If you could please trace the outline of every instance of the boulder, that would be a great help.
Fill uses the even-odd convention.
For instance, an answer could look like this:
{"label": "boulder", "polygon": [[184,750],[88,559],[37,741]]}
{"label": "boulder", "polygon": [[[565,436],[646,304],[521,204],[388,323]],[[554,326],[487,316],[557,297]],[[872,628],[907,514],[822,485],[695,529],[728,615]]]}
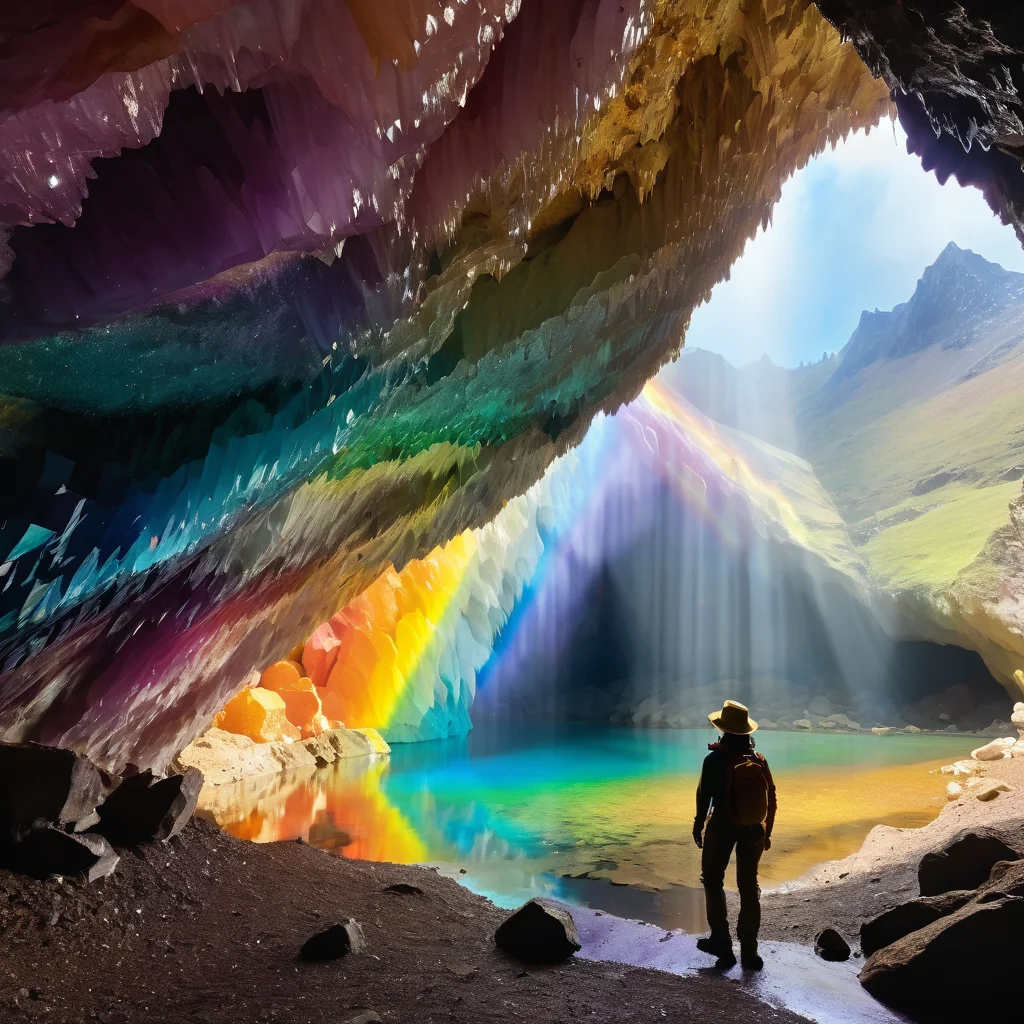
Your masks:
{"label": "boulder", "polygon": [[182,773],[157,780],[149,771],[126,777],[99,808],[100,821],[94,830],[117,846],[132,846],[151,841],[167,841],[179,833],[194,813],[203,781],[202,773],[193,767]]}
{"label": "boulder", "polygon": [[92,834],[70,834],[55,826],[47,824],[33,828],[22,835],[13,847],[13,867],[21,872],[40,878],[56,875],[82,878],[90,882],[111,874],[120,859],[104,837]]}
{"label": "boulder", "polygon": [[860,931],[860,942],[862,954],[868,956],[910,934],[957,910],[976,896],[974,890],[958,890],[936,896],[919,898],[892,908],[872,920],[862,924]]}
{"label": "boulder", "polygon": [[494,933],[495,942],[503,951],[520,960],[531,963],[558,963],[582,949],[578,933],[572,915],[564,908],[534,899],[527,902],[503,922]]}
{"label": "boulder", "polygon": [[1011,723],[1005,721],[1000,719],[994,719],[990,725],[980,730],[980,735],[990,737],[1005,737],[1012,727]]}
{"label": "boulder", "polygon": [[806,717],[801,719],[798,719],[793,722],[793,726],[798,729],[808,730],[812,728],[812,723]]}
{"label": "boulder", "polygon": [[835,726],[853,731],[858,731],[862,728],[860,723],[849,718],[846,714],[841,713],[837,713],[828,716],[825,721],[834,723]]}
{"label": "boulder", "polygon": [[848,960],[851,954],[850,946],[842,936],[833,928],[826,928],[819,933],[815,941],[815,953],[821,958],[828,961],[839,962]]}
{"label": "boulder", "polygon": [[909,934],[872,954],[859,974],[862,985],[877,999],[916,1018],[931,1012],[936,1020],[977,1019],[982,1015],[992,1015],[994,1019],[1009,1019],[1006,1012],[1018,1003],[1019,937],[1024,931],[1024,882],[1008,887],[1004,878],[1001,885],[973,898],[959,910]]}
{"label": "boulder", "polygon": [[993,828],[981,827],[959,833],[941,849],[927,854],[920,861],[918,874],[921,896],[932,896],[957,890],[972,890],[984,883],[996,862],[1018,860],[1022,854],[1000,832]]}
{"label": "boulder", "polygon": [[824,717],[830,716],[834,711],[834,707],[831,701],[826,697],[822,695],[817,695],[807,705],[806,711]]}
{"label": "boulder", "polygon": [[977,748],[971,752],[971,758],[980,761],[987,761],[1000,760],[1012,756],[1010,751],[1017,739],[1010,737],[1002,737],[993,740],[989,743]]}
{"label": "boulder", "polygon": [[86,818],[93,812],[107,790],[108,778],[98,767],[71,750],[31,743],[21,744],[0,743],[0,827],[27,826],[40,819],[50,822],[70,824]]}
{"label": "boulder", "polygon": [[979,801],[988,802],[993,800],[1003,793],[1008,793],[1013,791],[1013,787],[1004,781],[996,779],[985,779],[982,786],[978,787],[974,794]]}
{"label": "boulder", "polygon": [[335,924],[309,938],[302,947],[299,954],[301,959],[308,962],[322,962],[360,953],[365,946],[365,939],[360,923],[351,918],[343,922]]}
{"label": "boulder", "polygon": [[342,1022],[342,1024],[374,1024],[383,1020],[375,1011],[369,1010],[361,1013]]}
{"label": "boulder", "polygon": [[951,802],[958,800],[963,794],[963,787],[959,784],[955,782],[949,782],[946,787],[946,799]]}

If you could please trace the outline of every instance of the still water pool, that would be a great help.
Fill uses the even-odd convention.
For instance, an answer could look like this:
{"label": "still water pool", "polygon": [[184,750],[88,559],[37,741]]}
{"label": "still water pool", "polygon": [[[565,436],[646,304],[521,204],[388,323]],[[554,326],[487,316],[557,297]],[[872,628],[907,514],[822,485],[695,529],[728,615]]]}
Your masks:
{"label": "still water pool", "polygon": [[[390,761],[357,760],[204,790],[201,809],[234,835],[259,842],[299,838],[347,857],[434,865],[503,906],[513,906],[532,895],[544,894],[672,927],[700,930],[699,855],[690,838],[697,774],[713,732],[700,730],[651,730],[530,723],[479,726],[466,738],[394,747]],[[852,853],[875,824],[918,827],[935,817],[944,801],[944,779],[933,771],[954,758],[966,756],[976,742],[969,737],[761,733],[757,745],[770,761],[779,793],[779,812],[772,848],[762,860],[762,884],[767,887],[795,878],[817,863]]]}

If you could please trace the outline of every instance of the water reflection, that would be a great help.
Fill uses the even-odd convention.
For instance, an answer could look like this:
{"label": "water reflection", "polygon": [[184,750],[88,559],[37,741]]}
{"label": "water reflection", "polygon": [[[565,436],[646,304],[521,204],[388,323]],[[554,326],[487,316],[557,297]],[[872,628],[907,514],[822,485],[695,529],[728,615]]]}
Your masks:
{"label": "water reflection", "polygon": [[[699,928],[699,855],[689,838],[696,775],[710,736],[702,731],[639,731],[624,728],[508,726],[474,730],[468,738],[395,747],[391,762],[352,760],[324,768],[264,777],[203,791],[202,810],[235,836],[260,842],[298,838],[345,857],[404,863],[431,863],[506,907],[540,892],[673,927]],[[969,738],[774,734],[760,736],[760,746],[770,759],[779,790],[780,812],[773,848],[763,862],[763,881],[768,886],[796,877],[815,864],[853,852],[873,825],[921,826],[936,815],[943,801],[943,781],[928,770],[968,752]]]}

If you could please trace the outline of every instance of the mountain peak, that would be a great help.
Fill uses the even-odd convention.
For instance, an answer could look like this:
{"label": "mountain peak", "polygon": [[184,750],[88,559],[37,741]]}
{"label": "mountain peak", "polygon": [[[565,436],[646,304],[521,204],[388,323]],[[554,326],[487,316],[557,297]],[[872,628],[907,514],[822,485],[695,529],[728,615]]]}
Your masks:
{"label": "mountain peak", "polygon": [[859,324],[844,351],[842,361],[833,376],[836,380],[847,378],[877,360],[899,358],[938,343],[945,347],[964,347],[974,341],[983,322],[1013,305],[1024,305],[1024,274],[1010,272],[951,241],[924,271],[910,299],[887,312],[863,311]]}

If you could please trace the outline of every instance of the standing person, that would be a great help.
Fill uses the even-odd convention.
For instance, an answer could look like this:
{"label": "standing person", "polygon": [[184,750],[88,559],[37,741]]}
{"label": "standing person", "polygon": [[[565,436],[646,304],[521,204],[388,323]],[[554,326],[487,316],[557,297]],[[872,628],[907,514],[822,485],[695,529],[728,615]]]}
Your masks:
{"label": "standing person", "polygon": [[737,930],[743,967],[759,971],[764,966],[757,947],[760,919],[758,864],[763,851],[769,849],[776,811],[776,790],[766,759],[754,750],[752,733],[758,728],[745,705],[727,699],[720,712],[710,713],[709,720],[722,734],[704,760],[697,790],[693,840],[702,853],[701,868],[710,936],[697,941],[698,948],[718,958],[715,967],[725,971],[736,964],[729,928],[724,887],[725,872],[735,847],[737,886],[741,900]]}

